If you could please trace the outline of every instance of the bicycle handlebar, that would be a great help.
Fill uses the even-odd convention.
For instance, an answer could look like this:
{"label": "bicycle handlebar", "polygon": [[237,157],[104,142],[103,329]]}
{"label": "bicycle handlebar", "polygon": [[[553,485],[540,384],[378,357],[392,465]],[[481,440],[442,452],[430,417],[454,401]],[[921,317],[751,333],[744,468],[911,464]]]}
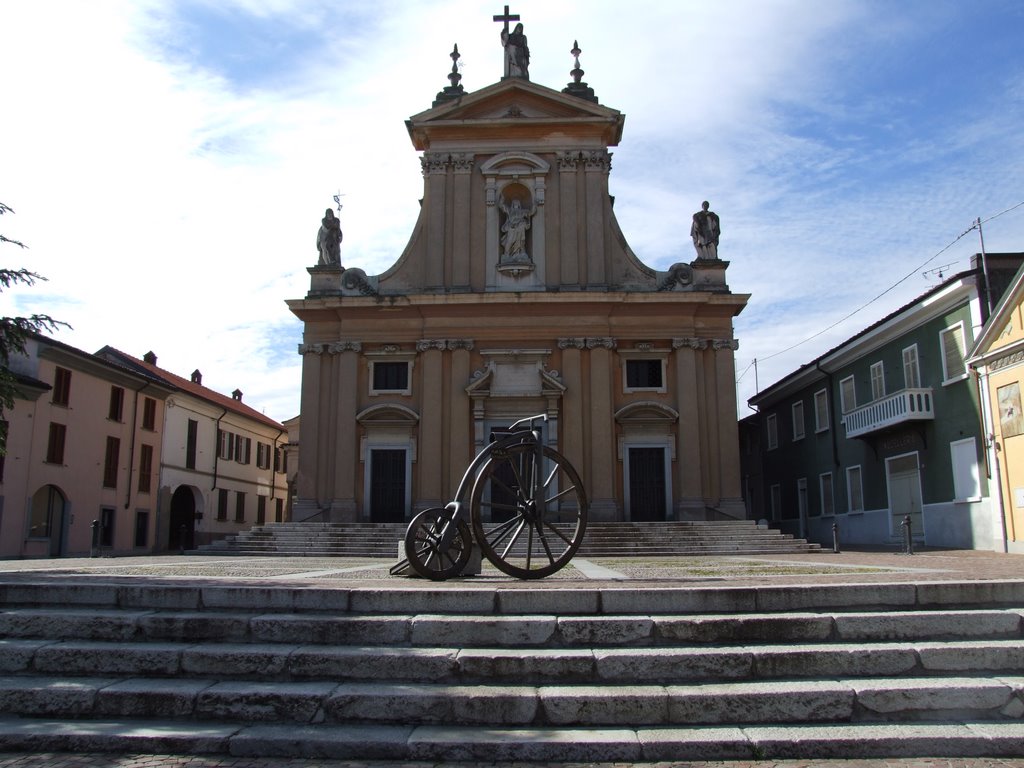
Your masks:
{"label": "bicycle handlebar", "polygon": [[531,429],[533,426],[533,421],[539,420],[546,422],[548,418],[547,414],[544,413],[518,420],[510,425],[509,429],[514,430],[526,422]]}

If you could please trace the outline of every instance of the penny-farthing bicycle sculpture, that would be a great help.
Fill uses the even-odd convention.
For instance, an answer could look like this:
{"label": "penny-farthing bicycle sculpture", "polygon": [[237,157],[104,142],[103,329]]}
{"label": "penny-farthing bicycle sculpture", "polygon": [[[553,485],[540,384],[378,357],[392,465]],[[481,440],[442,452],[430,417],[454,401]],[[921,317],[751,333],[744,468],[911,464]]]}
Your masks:
{"label": "penny-farthing bicycle sculpture", "polygon": [[584,538],[589,504],[578,473],[565,457],[544,443],[542,425],[548,418],[543,414],[516,421],[506,433],[492,435],[492,441],[470,463],[457,489],[454,500],[443,507],[427,509],[412,517],[403,542],[406,559],[393,566],[391,573],[402,573],[409,567],[423,578],[442,580],[462,574],[470,559],[474,539],[486,559],[505,574],[524,579],[542,578],[557,572],[571,560]]}

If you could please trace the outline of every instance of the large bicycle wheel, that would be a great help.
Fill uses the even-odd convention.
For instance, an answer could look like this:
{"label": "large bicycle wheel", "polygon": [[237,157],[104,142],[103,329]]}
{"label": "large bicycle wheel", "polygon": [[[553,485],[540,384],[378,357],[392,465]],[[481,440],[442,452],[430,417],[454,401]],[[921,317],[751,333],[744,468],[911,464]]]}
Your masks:
{"label": "large bicycle wheel", "polygon": [[586,530],[588,504],[582,482],[572,464],[554,449],[543,447],[543,459],[537,467],[537,447],[529,442],[495,450],[476,478],[471,497],[471,514],[474,534],[484,556],[497,568],[507,574],[524,579],[542,578],[556,572],[567,564],[581,544]]}
{"label": "large bicycle wheel", "polygon": [[425,579],[442,580],[460,575],[468,564],[472,553],[472,537],[470,529],[464,520],[453,518],[451,512],[444,508],[430,508],[419,513],[413,517],[406,532],[404,543],[406,557],[414,571]]}

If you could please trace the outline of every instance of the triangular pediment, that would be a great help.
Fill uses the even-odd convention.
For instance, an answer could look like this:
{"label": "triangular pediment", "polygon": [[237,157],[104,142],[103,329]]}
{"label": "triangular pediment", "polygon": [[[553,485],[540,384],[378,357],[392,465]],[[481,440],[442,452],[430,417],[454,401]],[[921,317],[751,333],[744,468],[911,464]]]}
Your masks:
{"label": "triangular pediment", "polygon": [[414,115],[406,123],[416,149],[427,149],[438,141],[465,136],[475,129],[485,133],[502,130],[529,135],[544,135],[556,131],[566,134],[599,139],[606,146],[615,146],[621,137],[624,116],[619,111],[524,80],[511,78]]}

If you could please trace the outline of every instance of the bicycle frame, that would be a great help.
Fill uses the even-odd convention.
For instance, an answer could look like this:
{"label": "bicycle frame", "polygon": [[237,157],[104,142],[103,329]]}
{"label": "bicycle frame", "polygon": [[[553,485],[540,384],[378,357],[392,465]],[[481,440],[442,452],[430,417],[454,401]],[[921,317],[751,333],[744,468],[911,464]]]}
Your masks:
{"label": "bicycle frame", "polygon": [[[509,427],[510,432],[486,446],[478,453],[465,472],[456,491],[454,500],[445,505],[445,510],[450,512],[449,518],[442,530],[440,537],[440,548],[447,548],[456,532],[456,526],[451,523],[460,519],[468,522],[468,515],[464,508],[465,495],[469,492],[480,469],[491,457],[494,452],[511,446],[530,442],[534,444],[536,459],[533,465],[534,475],[528,479],[528,500],[535,500],[540,481],[539,473],[543,464],[543,450],[545,445],[542,428],[533,424],[538,421],[547,422],[547,414],[539,414],[534,416],[518,420]],[[518,428],[523,424],[528,424],[527,428]]]}

